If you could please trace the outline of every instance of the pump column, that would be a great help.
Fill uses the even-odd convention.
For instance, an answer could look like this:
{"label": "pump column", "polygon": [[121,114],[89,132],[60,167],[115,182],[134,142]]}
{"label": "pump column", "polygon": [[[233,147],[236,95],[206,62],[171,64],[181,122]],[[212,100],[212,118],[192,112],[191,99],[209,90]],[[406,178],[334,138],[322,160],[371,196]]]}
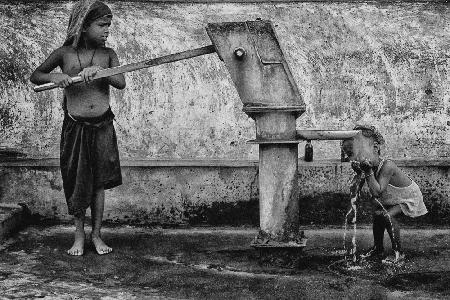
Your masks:
{"label": "pump column", "polygon": [[305,246],[306,240],[299,227],[299,203],[298,174],[298,142],[296,138],[296,119],[301,113],[301,108],[293,106],[255,108],[245,107],[244,111],[253,117],[256,123],[256,139],[249,142],[259,144],[259,177],[260,219],[260,231],[253,243],[253,247],[294,248],[301,248]]}
{"label": "pump column", "polygon": [[296,120],[305,110],[305,106],[280,47],[271,23],[267,21],[258,21],[212,24],[208,24],[207,31],[216,48],[219,57],[224,61],[241,99],[244,105],[243,111],[255,120],[256,126],[256,139],[249,142],[259,144],[259,187],[260,209],[260,231],[252,245],[256,247],[267,248],[301,248],[305,246],[305,240],[302,233],[299,229],[298,180],[298,141],[296,137]]}

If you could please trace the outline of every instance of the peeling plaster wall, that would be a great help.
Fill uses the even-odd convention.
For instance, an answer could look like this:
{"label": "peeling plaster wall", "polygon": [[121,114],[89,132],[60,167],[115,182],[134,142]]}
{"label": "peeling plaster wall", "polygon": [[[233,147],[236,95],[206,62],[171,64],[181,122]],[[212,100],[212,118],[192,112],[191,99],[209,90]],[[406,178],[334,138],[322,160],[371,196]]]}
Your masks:
{"label": "peeling plaster wall", "polygon": [[[208,22],[242,21],[260,18],[272,20],[295,79],[308,109],[298,120],[297,128],[349,129],[356,123],[372,123],[387,137],[386,155],[393,158],[444,157],[449,156],[449,71],[450,17],[448,5],[443,3],[327,3],[321,2],[240,4],[234,3],[212,4],[154,3],[108,1],[115,14],[108,45],[115,48],[122,63],[129,63],[211,44],[204,28]],[[246,141],[254,137],[254,122],[241,111],[242,105],[224,66],[214,54],[127,74],[127,89],[113,92],[111,104],[117,117],[117,128],[121,157],[131,159],[173,159],[188,158],[257,159],[257,146],[246,145]],[[33,157],[58,157],[59,135],[62,118],[60,90],[34,94],[27,79],[33,70],[51,51],[62,43],[72,2],[19,2],[0,1],[0,144],[20,148]],[[338,142],[315,142],[315,159],[339,158]]]}
{"label": "peeling plaster wall", "polygon": [[[122,167],[123,185],[106,192],[106,197],[104,219],[111,222],[142,224],[167,224],[172,225],[189,224],[258,224],[259,217],[258,210],[257,168],[253,167],[230,168],[226,167],[176,167]],[[61,220],[70,220],[65,201],[59,167],[0,167],[0,203],[23,203],[29,208],[31,213],[48,219]]]}
{"label": "peeling plaster wall", "polygon": [[[258,166],[236,167],[123,167],[124,184],[106,192],[105,212],[104,219],[111,222],[149,225],[150,224],[177,225],[189,224],[230,225],[240,225],[244,224],[259,225],[258,182]],[[348,182],[353,175],[349,163],[326,163],[300,163],[299,172],[300,207],[299,212],[300,224],[341,224],[348,209],[350,199]],[[58,167],[20,167],[0,165],[0,203],[25,203],[32,213],[48,219],[67,221],[70,220],[64,198],[61,179]],[[416,219],[404,218],[401,223],[447,225],[450,221],[450,193],[449,166],[417,166],[400,166],[420,187],[424,196],[424,201],[429,211],[427,215]],[[372,205],[365,185],[362,198],[358,203],[358,223],[371,222]]]}
{"label": "peeling plaster wall", "polygon": [[[436,159],[448,157],[450,140],[449,75],[450,16],[448,5],[443,3],[328,3],[324,2],[239,4],[235,3],[210,4],[154,3],[130,1],[108,1],[115,14],[108,44],[115,49],[122,63],[130,63],[207,45],[210,41],[204,28],[208,22],[242,21],[259,18],[272,20],[294,77],[308,109],[297,121],[297,129],[351,129],[355,123],[370,123],[378,127],[388,142],[385,155],[395,159]],[[111,105],[116,115],[116,127],[121,157],[127,161],[157,159],[192,159],[257,160],[258,146],[245,144],[254,137],[255,127],[253,120],[241,111],[242,104],[225,67],[215,54],[205,56],[127,74],[127,88],[123,91],[113,91]],[[59,136],[62,117],[60,89],[34,94],[28,79],[31,73],[51,51],[62,44],[71,6],[69,1],[0,1],[0,144],[22,149],[29,157],[50,158],[59,156]],[[191,223],[258,224],[257,167],[235,168],[216,167],[127,167],[123,169],[125,185],[107,192],[106,219],[110,221],[176,224]],[[67,219],[59,169],[53,166],[19,167],[0,166],[0,202],[26,203],[33,212],[49,218]],[[348,203],[347,181],[351,170],[340,165],[314,164],[299,167],[301,223],[339,223]],[[448,167],[429,166],[425,165],[405,169],[422,187],[430,214],[420,220],[434,224],[448,223],[450,214]],[[339,141],[313,142],[315,161],[340,157]],[[370,220],[370,206],[363,201],[360,214],[362,220]]]}

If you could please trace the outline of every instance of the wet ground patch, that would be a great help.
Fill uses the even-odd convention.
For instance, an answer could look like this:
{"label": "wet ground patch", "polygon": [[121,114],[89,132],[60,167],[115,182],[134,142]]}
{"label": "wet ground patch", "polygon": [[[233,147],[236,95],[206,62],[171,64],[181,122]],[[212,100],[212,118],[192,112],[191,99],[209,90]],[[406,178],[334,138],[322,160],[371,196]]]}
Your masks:
{"label": "wet ground patch", "polygon": [[402,290],[424,290],[432,292],[442,293],[442,294],[450,297],[450,291],[449,287],[450,281],[450,271],[444,271],[428,272],[424,272],[402,273],[394,275],[384,282],[386,286]]}
{"label": "wet ground patch", "polygon": [[[392,292],[402,291],[410,299],[426,296],[445,299],[449,288],[444,284],[440,290],[439,285],[449,279],[447,273],[437,270],[435,266],[447,267],[450,252],[446,249],[449,238],[440,232],[414,231],[405,240],[407,258],[404,265],[397,269],[376,265],[360,270],[339,269],[343,257],[340,253],[342,230],[315,229],[306,232],[311,244],[298,254],[296,264],[288,267],[279,265],[277,261],[268,260],[250,245],[258,230],[245,228],[201,228],[179,229],[144,228],[130,226],[105,228],[103,236],[107,244],[115,249],[110,255],[101,256],[96,254],[88,239],[84,255],[80,257],[70,257],[65,252],[72,244],[72,228],[63,226],[31,227],[18,234],[0,247],[0,291],[12,297],[19,291],[25,296],[30,295],[59,299],[68,296],[74,298],[97,299],[107,295],[113,299],[143,299],[147,298],[172,299],[334,299],[367,299],[362,296],[373,295],[381,299]],[[364,249],[371,241],[370,230],[364,228],[358,237],[358,249]],[[423,282],[418,283],[420,276],[408,275],[420,271],[441,275],[423,276]],[[414,249],[417,240],[424,242]],[[438,238],[433,237],[438,234],[442,235]]]}

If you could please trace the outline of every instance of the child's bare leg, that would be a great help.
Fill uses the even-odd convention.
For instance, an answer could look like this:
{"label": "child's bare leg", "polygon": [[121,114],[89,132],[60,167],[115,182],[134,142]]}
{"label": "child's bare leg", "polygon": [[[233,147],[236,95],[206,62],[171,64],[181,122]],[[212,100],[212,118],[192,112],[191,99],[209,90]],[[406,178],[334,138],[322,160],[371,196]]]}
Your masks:
{"label": "child's bare leg", "polygon": [[384,241],[384,232],[386,228],[386,226],[384,216],[384,211],[380,210],[376,210],[374,214],[373,219],[373,229],[374,245],[375,247],[377,252],[382,253],[384,250],[383,239]]}
{"label": "child's bare leg", "polygon": [[383,211],[378,210],[374,212],[373,217],[373,232],[374,246],[367,252],[361,255],[362,258],[380,258],[383,256],[384,250],[383,242],[385,227],[386,229],[385,222],[383,216]]}
{"label": "child's bare leg", "polygon": [[84,223],[85,215],[83,214],[82,216],[74,218],[75,228],[75,235],[74,233],[75,238],[73,246],[66,252],[70,255],[77,256],[83,255],[84,251],[85,234],[84,227]]}
{"label": "child's bare leg", "polygon": [[91,238],[94,245],[98,254],[106,254],[111,252],[112,248],[106,245],[101,238],[100,230],[101,230],[102,219],[104,210],[104,205],[105,193],[103,188],[96,191],[94,200],[91,206],[92,226],[92,234]]}
{"label": "child's bare leg", "polygon": [[387,215],[385,216],[386,220],[386,229],[388,233],[392,243],[392,249],[397,252],[401,252],[400,235],[400,229],[399,224],[396,218],[396,216],[402,212],[400,205],[395,205],[387,210]]}

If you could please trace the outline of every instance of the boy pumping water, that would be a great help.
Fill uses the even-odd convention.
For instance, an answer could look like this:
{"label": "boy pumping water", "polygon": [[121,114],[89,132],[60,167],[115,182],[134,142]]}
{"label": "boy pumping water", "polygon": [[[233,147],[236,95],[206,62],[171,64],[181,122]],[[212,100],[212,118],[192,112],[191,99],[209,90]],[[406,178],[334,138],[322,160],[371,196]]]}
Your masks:
{"label": "boy pumping water", "polygon": [[[401,250],[400,233],[400,227],[397,219],[399,215],[403,214],[413,218],[426,214],[427,212],[419,186],[411,179],[391,160],[380,157],[381,147],[384,143],[384,139],[380,133],[372,126],[356,126],[353,130],[361,130],[362,134],[358,135],[352,140],[348,140],[343,143],[343,149],[346,153],[352,162],[352,169],[364,177],[374,201],[375,208],[373,219],[373,228],[374,246],[363,257],[383,257],[384,251],[383,241],[384,237],[384,231],[387,231],[392,243],[392,248],[394,252],[394,257],[386,261],[397,262],[405,257]],[[364,184],[364,179],[361,184]]]}
{"label": "boy pumping water", "polygon": [[[116,75],[92,81],[93,76],[101,69],[119,66],[118,58],[114,50],[105,46],[109,33],[112,17],[112,13],[109,7],[100,1],[85,0],[75,3],[70,16],[66,39],[63,46],[52,52],[49,56],[31,75],[30,81],[35,84],[41,84],[52,82],[64,89],[64,119],[62,129],[60,148],[60,162],[64,191],[68,208],[69,214],[74,215],[75,225],[75,240],[73,245],[67,252],[71,255],[82,255],[84,251],[85,234],[84,229],[85,211],[90,206],[92,217],[92,234],[91,239],[98,254],[107,254],[113,250],[102,241],[100,233],[104,207],[105,190],[121,185],[122,181],[116,135],[113,124],[114,115],[110,108],[110,86],[120,89],[125,88],[125,80],[123,75]],[[81,76],[85,82],[78,84],[72,84],[71,76]],[[51,72],[57,67],[61,68],[61,73]]]}

